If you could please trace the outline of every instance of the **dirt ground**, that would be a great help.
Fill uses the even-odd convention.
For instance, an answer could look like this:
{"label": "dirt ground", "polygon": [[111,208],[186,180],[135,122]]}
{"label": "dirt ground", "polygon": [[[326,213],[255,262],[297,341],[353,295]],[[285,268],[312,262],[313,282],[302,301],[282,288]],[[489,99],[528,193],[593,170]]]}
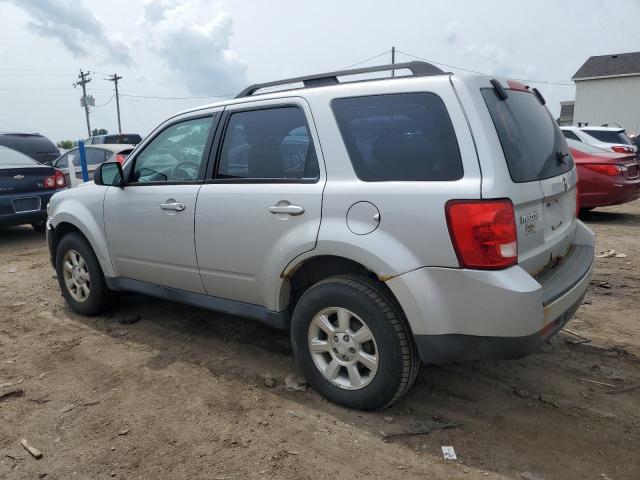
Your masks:
{"label": "dirt ground", "polygon": [[[287,335],[245,320],[136,295],[125,295],[107,317],[85,318],[74,314],[65,306],[49,263],[44,237],[27,227],[0,230],[0,478],[21,479],[257,479],[390,478],[451,479],[490,478],[640,480],[640,389],[611,394],[617,387],[640,384],[640,203],[601,209],[590,214],[585,220],[597,234],[597,251],[614,249],[626,258],[597,258],[593,280],[583,306],[566,328],[592,342],[587,342],[564,330],[539,352],[521,360],[423,367],[415,386],[405,398],[387,411],[372,413],[352,411],[330,404],[312,391],[290,391],[284,388],[286,376],[297,375]],[[381,433],[405,432],[454,422],[460,426],[427,434],[383,439]],[[42,458],[36,461],[20,444],[23,438],[42,452]],[[441,446],[453,446],[459,460],[443,460]],[[267,387],[266,375],[274,377],[276,386]]]}

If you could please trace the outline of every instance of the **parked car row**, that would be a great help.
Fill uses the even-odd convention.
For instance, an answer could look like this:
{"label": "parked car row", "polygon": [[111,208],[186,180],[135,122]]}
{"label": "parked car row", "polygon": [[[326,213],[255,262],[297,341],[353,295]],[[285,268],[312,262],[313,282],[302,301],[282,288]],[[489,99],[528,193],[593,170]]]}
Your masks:
{"label": "parked car row", "polygon": [[603,127],[588,126],[584,127],[574,126],[563,126],[561,129],[565,138],[584,143],[606,150],[626,154],[634,154],[638,151],[638,147],[632,143],[631,139],[627,135],[625,129],[621,128]]}
{"label": "parked car row", "polygon": [[640,198],[640,176],[639,157],[637,153],[637,148],[626,134],[625,129],[606,127],[560,127],[569,146],[577,168],[578,178],[578,201],[581,214],[595,208],[626,203]]}
{"label": "parked car row", "polygon": [[[111,145],[109,144],[102,144],[98,146],[89,145],[85,147],[86,161],[89,179],[92,180],[95,169],[104,162],[115,161],[123,164],[126,159],[128,154],[134,150],[134,145],[118,144]],[[79,155],[79,148],[77,147],[68,151],[52,163],[54,167],[63,171],[68,185],[73,185],[70,175],[70,169],[73,165],[75,171],[75,175],[78,180],[82,180],[82,169],[80,165]]]}
{"label": "parked car row", "polygon": [[[82,168],[80,164],[79,148],[75,147],[61,154],[57,147],[46,137],[37,133],[0,133],[0,226],[28,224],[39,230],[43,230],[46,217],[46,210],[49,200],[55,191],[73,186],[82,181]],[[89,179],[93,178],[94,171],[101,163],[114,161],[123,163],[141,139],[136,133],[127,135],[104,135],[92,137],[89,145],[85,146],[86,159]],[[102,143],[110,140],[113,144]],[[75,172],[71,179],[71,170]]]}
{"label": "parked car row", "polygon": [[640,198],[640,169],[636,155],[627,153],[616,153],[573,140],[567,139],[568,144],[577,167],[578,176],[579,208],[583,213],[594,208],[626,203]]}
{"label": "parked car row", "polygon": [[23,153],[0,145],[0,226],[30,224],[37,230],[44,230],[47,213],[47,206],[52,196],[57,190],[64,189],[67,185],[63,173],[51,166],[39,163]]}

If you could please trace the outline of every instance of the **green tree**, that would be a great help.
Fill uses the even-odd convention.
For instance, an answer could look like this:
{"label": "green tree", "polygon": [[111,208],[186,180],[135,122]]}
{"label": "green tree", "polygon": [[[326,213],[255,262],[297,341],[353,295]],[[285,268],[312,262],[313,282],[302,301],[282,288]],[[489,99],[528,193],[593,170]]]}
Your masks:
{"label": "green tree", "polygon": [[100,135],[104,135],[108,134],[108,131],[106,129],[100,128],[102,129],[93,129],[92,132],[92,136]]}
{"label": "green tree", "polygon": [[61,140],[57,143],[57,147],[61,149],[70,149],[76,146],[76,142],[72,140]]}

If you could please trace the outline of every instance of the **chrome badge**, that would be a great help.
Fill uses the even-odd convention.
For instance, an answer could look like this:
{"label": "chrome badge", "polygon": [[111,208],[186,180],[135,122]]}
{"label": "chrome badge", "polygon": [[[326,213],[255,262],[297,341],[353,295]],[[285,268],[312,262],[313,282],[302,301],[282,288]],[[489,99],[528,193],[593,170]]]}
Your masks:
{"label": "chrome badge", "polygon": [[15,180],[20,180],[25,178],[24,175],[20,174],[13,176],[14,181]]}

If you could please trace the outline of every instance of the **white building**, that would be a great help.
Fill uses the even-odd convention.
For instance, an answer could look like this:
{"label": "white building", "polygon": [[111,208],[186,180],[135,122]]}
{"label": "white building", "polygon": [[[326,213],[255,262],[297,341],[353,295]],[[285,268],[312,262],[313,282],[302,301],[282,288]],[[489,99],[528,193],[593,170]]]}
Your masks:
{"label": "white building", "polygon": [[576,96],[572,122],[574,125],[585,124],[596,126],[606,125],[624,127],[630,135],[640,133],[640,52],[596,56],[590,57],[580,68],[572,78],[576,84]]}

